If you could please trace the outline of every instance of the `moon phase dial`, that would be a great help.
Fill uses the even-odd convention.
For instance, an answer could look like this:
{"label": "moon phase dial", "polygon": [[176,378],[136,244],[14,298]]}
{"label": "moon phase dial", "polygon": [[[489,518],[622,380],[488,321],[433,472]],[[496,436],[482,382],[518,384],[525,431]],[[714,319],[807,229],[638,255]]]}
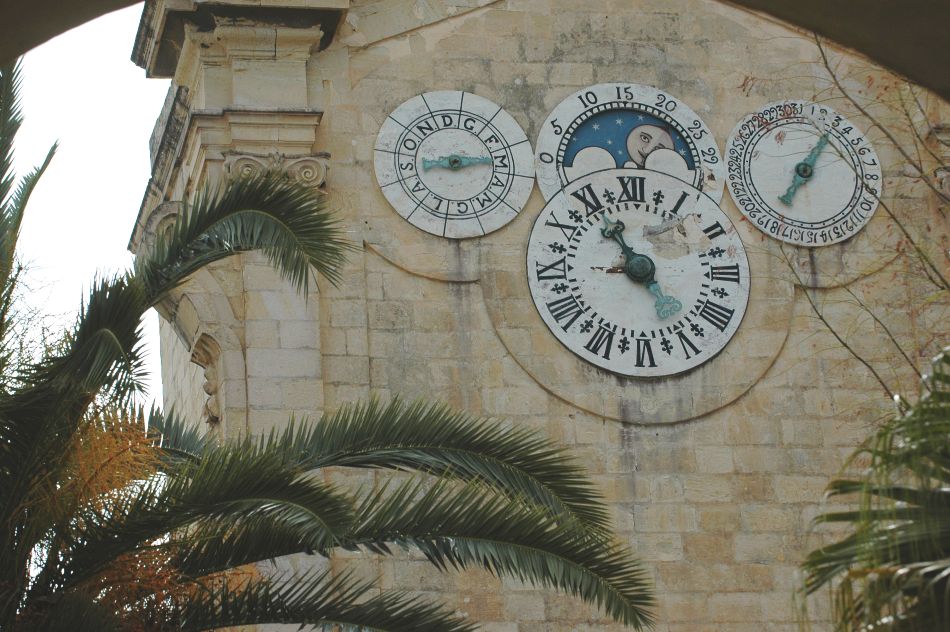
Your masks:
{"label": "moon phase dial", "polygon": [[656,88],[636,84],[610,83],[589,86],[565,98],[551,113],[542,126],[537,143],[536,163],[539,186],[545,199],[551,199],[562,187],[579,178],[597,171],[622,167],[654,170],[672,175],[709,194],[716,201],[721,200],[724,172],[722,156],[710,130],[694,111],[675,97]]}
{"label": "moon phase dial", "polygon": [[693,369],[717,355],[737,331],[747,305],[750,288],[749,265],[742,242],[728,217],[710,197],[669,174],[642,169],[615,169],[596,172],[569,183],[548,202],[535,222],[528,243],[527,269],[530,292],[542,319],[558,340],[583,360],[618,374],[635,377],[669,376]]}
{"label": "moon phase dial", "polygon": [[457,91],[439,91],[421,94],[404,102],[389,115],[380,130],[374,152],[376,177],[383,193],[398,214],[418,228],[434,235],[456,239],[482,236],[500,228],[516,217],[527,201],[533,186],[534,170],[532,150],[525,134],[513,117],[491,101],[470,93]]}

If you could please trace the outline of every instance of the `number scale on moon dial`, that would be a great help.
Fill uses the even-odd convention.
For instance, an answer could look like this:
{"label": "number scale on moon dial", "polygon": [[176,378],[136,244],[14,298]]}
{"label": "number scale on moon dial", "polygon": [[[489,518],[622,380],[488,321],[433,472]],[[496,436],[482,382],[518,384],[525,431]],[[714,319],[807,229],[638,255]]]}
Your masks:
{"label": "number scale on moon dial", "polygon": [[543,124],[537,140],[536,161],[538,184],[545,199],[550,199],[565,185],[582,176],[599,170],[624,167],[649,169],[673,175],[704,191],[718,202],[722,196],[724,167],[719,148],[710,130],[695,112],[675,97],[657,88],[629,83],[608,83],[590,86],[570,95],[554,108]]}
{"label": "number scale on moon dial", "polygon": [[534,175],[533,154],[527,137],[512,116],[491,101],[470,93],[457,91],[436,91],[422,94],[405,101],[392,112],[381,127],[375,148],[375,172],[381,190],[398,214],[421,230],[443,237],[458,239],[482,236],[500,228],[515,218],[525,205],[533,187]]}
{"label": "number scale on moon dial", "polygon": [[[615,169],[597,172],[570,183],[547,203],[532,228],[527,251],[527,269],[530,292],[543,321],[559,341],[583,360],[615,373],[635,377],[669,376],[693,369],[717,355],[735,334],[745,313],[750,289],[749,265],[743,245],[730,219],[711,198],[686,183],[667,174],[640,169]],[[655,285],[634,275],[628,263],[637,258],[653,261]],[[661,315],[660,296],[682,304],[678,312]]]}
{"label": "number scale on moon dial", "polygon": [[742,120],[733,131],[727,146],[728,189],[737,206],[758,229],[772,237],[789,243],[811,247],[829,245],[846,240],[862,229],[870,219],[877,207],[882,183],[882,172],[874,147],[855,125],[827,106],[801,101],[784,101],[770,104]]}

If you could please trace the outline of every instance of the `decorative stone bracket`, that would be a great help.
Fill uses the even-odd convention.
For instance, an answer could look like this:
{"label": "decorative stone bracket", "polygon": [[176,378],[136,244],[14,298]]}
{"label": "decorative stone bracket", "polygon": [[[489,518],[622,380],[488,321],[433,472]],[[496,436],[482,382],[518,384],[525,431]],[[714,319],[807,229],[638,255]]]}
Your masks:
{"label": "decorative stone bracket", "polygon": [[322,152],[307,156],[287,156],[275,151],[269,154],[260,154],[229,152],[225,155],[224,165],[226,174],[230,177],[254,175],[270,170],[276,170],[283,171],[302,184],[318,188],[324,187],[328,175],[330,153]]}
{"label": "decorative stone bracket", "polygon": [[204,421],[213,426],[219,423],[221,419],[221,405],[219,392],[221,382],[219,374],[219,360],[221,353],[220,348],[216,341],[206,334],[202,334],[195,343],[192,352],[192,362],[204,369],[204,381],[201,388],[208,397],[204,405],[203,414]]}

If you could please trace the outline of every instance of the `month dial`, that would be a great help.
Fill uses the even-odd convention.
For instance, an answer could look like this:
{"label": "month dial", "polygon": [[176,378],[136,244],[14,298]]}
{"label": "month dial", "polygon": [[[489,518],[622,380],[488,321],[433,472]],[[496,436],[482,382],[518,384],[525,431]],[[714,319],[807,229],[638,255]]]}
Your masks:
{"label": "month dial", "polygon": [[387,199],[399,215],[420,229],[439,236],[456,239],[482,236],[500,228],[516,217],[527,201],[533,186],[534,170],[532,150],[524,132],[512,116],[491,101],[470,93],[458,91],[440,91],[421,94],[404,102],[389,115],[379,131],[375,148],[375,170],[378,183]]}
{"label": "month dial", "polygon": [[597,172],[571,182],[549,200],[534,224],[527,249],[527,273],[531,295],[543,321],[558,340],[583,360],[618,374],[639,377],[669,376],[693,369],[716,356],[736,333],[746,309],[750,288],[750,274],[745,249],[731,221],[713,199],[683,181],[663,173],[642,169],[614,169]]}
{"label": "month dial", "polygon": [[834,244],[850,238],[865,226],[877,208],[882,184],[881,166],[871,143],[854,124],[827,106],[801,101],[785,101],[770,104],[742,120],[733,131],[727,147],[728,189],[737,206],[754,225],[769,236],[793,244],[812,247]]}
{"label": "month dial", "polygon": [[550,199],[565,185],[589,173],[612,168],[644,168],[673,175],[702,190],[717,201],[721,199],[724,169],[719,149],[709,129],[696,113],[677,98],[657,88],[630,83],[609,83],[590,86],[570,95],[555,107],[542,126],[536,146],[536,163],[539,186],[545,199]]}

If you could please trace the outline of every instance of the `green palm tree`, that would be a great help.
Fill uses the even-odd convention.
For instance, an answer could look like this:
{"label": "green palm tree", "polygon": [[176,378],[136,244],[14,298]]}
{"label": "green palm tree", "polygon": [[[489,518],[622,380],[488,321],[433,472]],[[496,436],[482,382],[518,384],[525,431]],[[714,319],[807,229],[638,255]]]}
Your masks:
{"label": "green palm tree", "polygon": [[835,543],[812,552],[805,562],[807,593],[812,593],[824,586],[831,586],[836,631],[932,632],[950,629],[950,347],[932,361],[932,374],[927,378],[919,401],[886,424],[851,458],[870,463],[864,476],[833,481],[828,491],[832,497],[857,497],[859,509],[822,514],[818,522],[847,525],[851,533]]}
{"label": "green palm tree", "polygon": [[[299,291],[305,291],[314,271],[335,282],[348,246],[318,194],[275,174],[239,180],[198,197],[168,234],[128,272],[95,281],[77,321],[61,342],[37,361],[19,363],[14,353],[2,368],[11,377],[0,398],[0,630],[198,630],[257,623],[295,623],[345,629],[463,631],[475,626],[440,606],[401,593],[382,593],[353,574],[311,570],[292,575],[262,574],[260,562],[296,552],[326,557],[341,549],[387,554],[398,548],[416,547],[440,570],[476,567],[570,593],[603,609],[611,618],[639,629],[651,624],[652,592],[646,571],[611,534],[606,506],[588,478],[563,450],[532,433],[425,404],[377,403],[348,407],[317,420],[290,421],[283,431],[219,446],[180,419],[153,412],[147,420],[130,405],[142,382],[141,316],[198,269],[236,253],[258,248]],[[0,67],[0,261],[4,296],[13,301],[15,239],[27,197],[43,168],[28,176],[15,193],[10,162],[12,139],[18,125],[16,66]],[[327,482],[320,471],[329,468],[388,469],[400,475],[378,489],[348,489]]]}

